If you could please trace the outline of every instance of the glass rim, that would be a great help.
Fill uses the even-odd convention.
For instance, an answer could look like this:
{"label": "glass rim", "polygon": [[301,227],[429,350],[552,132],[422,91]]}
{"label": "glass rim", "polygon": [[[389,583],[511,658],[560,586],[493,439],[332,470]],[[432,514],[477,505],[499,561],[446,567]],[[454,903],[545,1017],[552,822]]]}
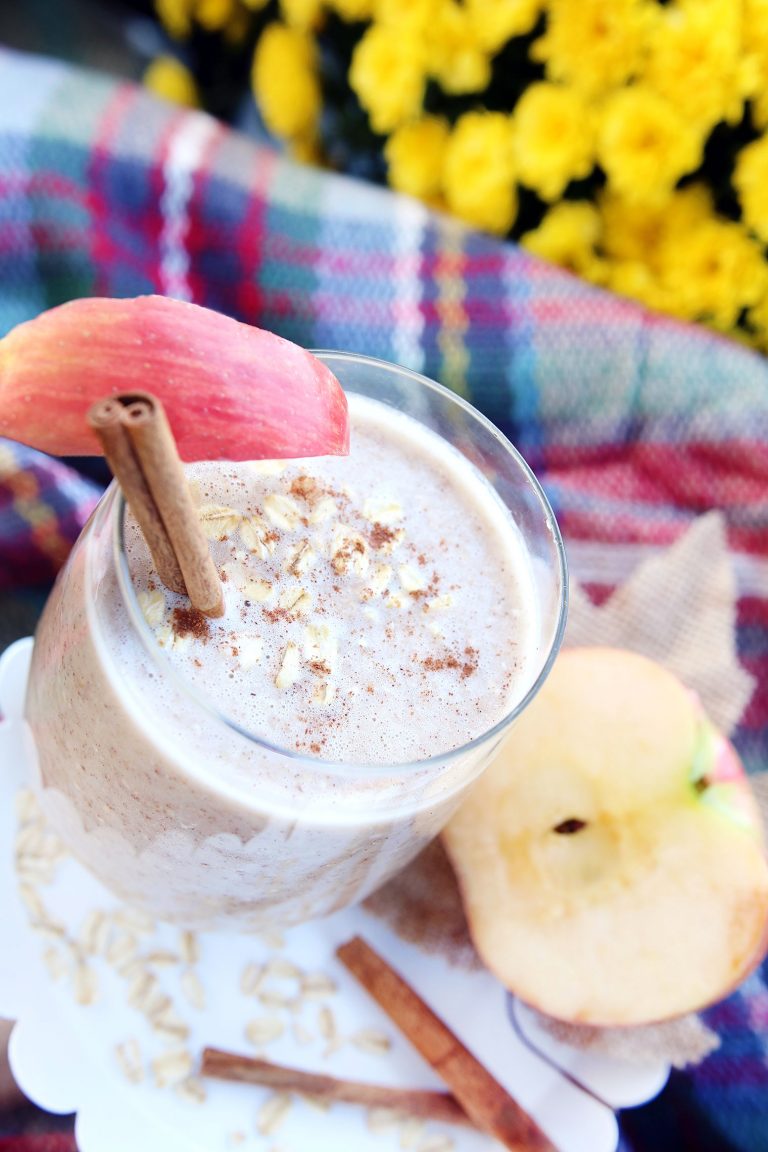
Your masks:
{"label": "glass rim", "polygon": [[556,559],[559,592],[556,624],[545,660],[526,692],[495,724],[458,746],[418,760],[381,762],[330,760],[272,742],[265,736],[252,732],[222,711],[186,678],[160,648],[141,610],[129,568],[125,546],[125,496],[114,479],[106,495],[112,494],[110,508],[113,557],[118,585],[129,619],[145,650],[162,673],[183,696],[192,701],[217,722],[256,747],[329,775],[399,776],[441,765],[449,765],[502,735],[528,705],[545,681],[560,650],[567,620],[568,598],[568,568],[562,534],[544,489],[526,460],[507,437],[482,413],[457,393],[416,371],[382,359],[352,352],[313,349],[311,353],[326,363],[331,360],[366,364],[402,378],[411,378],[421,387],[426,387],[463,410],[501,445],[520,471],[533,492],[551,534]]}

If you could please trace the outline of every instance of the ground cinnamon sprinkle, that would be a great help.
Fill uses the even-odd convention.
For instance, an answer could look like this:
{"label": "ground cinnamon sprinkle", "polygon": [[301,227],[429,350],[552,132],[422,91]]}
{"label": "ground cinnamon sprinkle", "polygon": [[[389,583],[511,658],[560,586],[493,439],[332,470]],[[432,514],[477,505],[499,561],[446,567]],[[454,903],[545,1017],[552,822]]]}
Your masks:
{"label": "ground cinnamon sprinkle", "polygon": [[190,607],[175,607],[172,614],[172,624],[173,630],[177,636],[192,636],[198,639],[207,639],[209,635],[209,620],[200,610]]}
{"label": "ground cinnamon sprinkle", "polygon": [[309,502],[317,497],[318,493],[318,485],[315,479],[306,475],[301,475],[293,480],[289,490],[291,495]]}
{"label": "ground cinnamon sprinkle", "polygon": [[326,661],[317,659],[308,662],[308,666],[311,672],[319,676],[331,676],[332,670]]}
{"label": "ground cinnamon sprinkle", "polygon": [[373,525],[368,537],[370,545],[374,550],[378,550],[390,544],[396,537],[396,531],[376,521]]}

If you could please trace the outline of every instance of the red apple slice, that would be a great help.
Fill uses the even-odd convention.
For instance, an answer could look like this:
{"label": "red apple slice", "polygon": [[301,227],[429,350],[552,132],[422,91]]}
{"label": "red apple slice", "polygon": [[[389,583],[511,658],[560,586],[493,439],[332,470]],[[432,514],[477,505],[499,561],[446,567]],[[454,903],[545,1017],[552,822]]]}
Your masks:
{"label": "red apple slice", "polygon": [[14,328],[0,343],[0,434],[54,455],[96,455],[102,450],[85,420],[90,405],[103,396],[134,391],[152,391],[164,404],[183,460],[288,458],[346,454],[349,432],[346,398],[336,378],[317,358],[291,342],[203,307],[155,295],[129,299],[87,298],[66,303]]}
{"label": "red apple slice", "polygon": [[713,729],[696,700],[674,676],[656,664],[630,652],[593,648],[567,651],[560,656],[548,680],[444,832],[444,841],[458,878],[473,941],[488,967],[519,997],[549,1015],[573,1023],[614,1026],[654,1022],[697,1010],[732,991],[764,955],[768,938],[768,876],[759,813],[746,776],[731,746]]}

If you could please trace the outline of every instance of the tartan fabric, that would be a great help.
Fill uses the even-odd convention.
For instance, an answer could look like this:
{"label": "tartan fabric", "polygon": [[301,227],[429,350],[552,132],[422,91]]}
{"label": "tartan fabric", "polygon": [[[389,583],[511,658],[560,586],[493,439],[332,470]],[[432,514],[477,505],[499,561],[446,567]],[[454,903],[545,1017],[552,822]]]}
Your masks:
{"label": "tartan fabric", "polygon": [[[110,78],[0,49],[0,333],[46,308],[77,296],[159,293],[186,298],[278,332],[308,347],[356,350],[409,365],[463,393],[511,437],[541,477],[563,529],[573,572],[598,596],[605,596],[645,553],[673,541],[696,516],[712,507],[724,510],[739,580],[738,653],[759,684],[735,738],[749,771],[768,770],[768,362],[739,344],[643,310],[389,192],[292,163],[253,140],[238,136],[202,114],[180,111]],[[768,1149],[768,964],[733,996],[706,1015],[723,1039],[722,1048],[698,1068],[675,1075],[659,1100],[621,1118],[623,1148],[635,1152],[672,1148]],[[0,587],[48,583],[100,488],[63,464],[0,441]]]}

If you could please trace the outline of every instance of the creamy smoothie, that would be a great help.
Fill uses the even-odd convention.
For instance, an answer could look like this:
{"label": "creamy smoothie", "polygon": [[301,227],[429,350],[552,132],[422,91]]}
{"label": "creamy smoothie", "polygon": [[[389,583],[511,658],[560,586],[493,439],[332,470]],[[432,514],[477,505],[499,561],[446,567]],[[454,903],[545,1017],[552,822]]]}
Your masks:
{"label": "creamy smoothie", "polygon": [[350,394],[351,456],[285,462],[190,464],[188,478],[224,589],[225,616],[208,620],[158,582],[139,530],[127,514],[123,534],[115,526],[117,497],[114,490],[101,506],[50,599],[37,636],[26,712],[37,750],[42,803],[74,851],[117,892],[164,917],[192,924],[234,923],[250,928],[301,921],[360,900],[412,857],[440,828],[494,749],[503,723],[533,687],[552,642],[544,633],[532,556],[510,510],[476,466],[425,425],[373,398]]}

